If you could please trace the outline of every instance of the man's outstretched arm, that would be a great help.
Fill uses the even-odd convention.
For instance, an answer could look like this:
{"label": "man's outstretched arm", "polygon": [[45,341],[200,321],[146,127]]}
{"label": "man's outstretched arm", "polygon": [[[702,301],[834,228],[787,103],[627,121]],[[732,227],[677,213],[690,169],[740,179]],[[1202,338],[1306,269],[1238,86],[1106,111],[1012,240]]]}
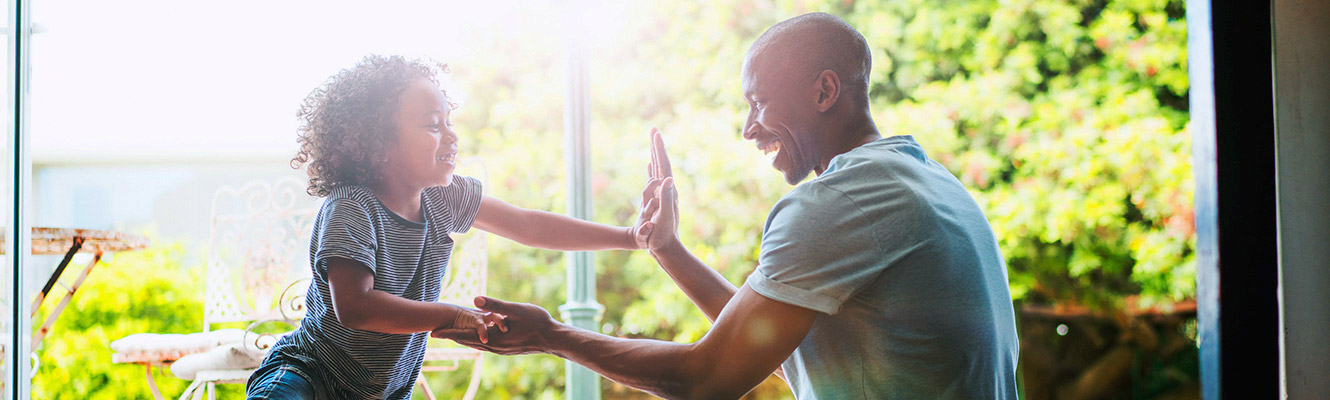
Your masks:
{"label": "man's outstretched arm", "polygon": [[677,240],[658,250],[650,250],[651,255],[676,284],[703,313],[714,323],[722,311],[738,291],[736,287],[712,268],[692,254]]}
{"label": "man's outstretched arm", "polygon": [[721,275],[689,252],[682,244],[677,236],[678,218],[677,192],[673,178],[671,164],[660,133],[654,127],[650,133],[652,161],[648,167],[649,181],[643,192],[643,209],[640,214],[649,218],[653,228],[644,246],[678,286],[709,319],[714,322],[738,289]]}
{"label": "man's outstretched arm", "polygon": [[453,340],[464,345],[501,354],[548,353],[579,363],[614,381],[666,398],[707,399],[731,399],[740,397],[765,379],[787,358],[806,336],[816,316],[814,311],[768,299],[746,286],[741,288],[720,314],[713,329],[698,342],[687,344],[641,339],[621,339],[583,330],[554,321],[545,309],[529,304],[504,302],[479,297],[476,305],[482,309],[507,315],[508,333],[491,334],[488,345],[478,342],[474,331],[436,331],[434,336]]}

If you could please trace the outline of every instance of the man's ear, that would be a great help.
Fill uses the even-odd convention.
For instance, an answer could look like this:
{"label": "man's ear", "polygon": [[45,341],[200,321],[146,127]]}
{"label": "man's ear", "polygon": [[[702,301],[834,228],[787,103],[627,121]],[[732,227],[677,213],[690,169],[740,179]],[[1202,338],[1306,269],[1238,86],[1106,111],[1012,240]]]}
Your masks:
{"label": "man's ear", "polygon": [[825,112],[833,106],[837,102],[842,89],[841,82],[838,75],[833,70],[824,70],[818,75],[816,83],[818,112]]}

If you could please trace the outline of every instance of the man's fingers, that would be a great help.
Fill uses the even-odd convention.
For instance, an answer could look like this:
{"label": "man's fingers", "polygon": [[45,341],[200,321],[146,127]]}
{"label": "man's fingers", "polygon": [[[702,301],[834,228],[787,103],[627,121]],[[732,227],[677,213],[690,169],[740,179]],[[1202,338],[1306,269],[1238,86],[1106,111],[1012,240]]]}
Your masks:
{"label": "man's fingers", "polygon": [[474,300],[476,306],[481,309],[493,312],[497,312],[501,314],[510,315],[507,311],[511,310],[510,304],[506,302],[485,296],[477,296]]}
{"label": "man's fingers", "polygon": [[677,194],[675,191],[674,182],[672,177],[666,177],[663,181],[659,198],[660,202],[656,205],[661,208],[660,215],[661,218],[673,221],[676,217],[677,203]]}
{"label": "man's fingers", "polygon": [[672,168],[663,141],[662,135],[657,131],[653,130],[652,140],[653,140],[652,150],[653,156],[653,161],[657,166],[658,177],[666,178],[672,176]]}
{"label": "man's fingers", "polygon": [[653,178],[659,178],[659,162],[657,158],[657,148],[655,139],[659,133],[656,127],[652,127],[649,131],[649,136],[651,143],[649,146],[652,160],[649,166],[649,176]]}

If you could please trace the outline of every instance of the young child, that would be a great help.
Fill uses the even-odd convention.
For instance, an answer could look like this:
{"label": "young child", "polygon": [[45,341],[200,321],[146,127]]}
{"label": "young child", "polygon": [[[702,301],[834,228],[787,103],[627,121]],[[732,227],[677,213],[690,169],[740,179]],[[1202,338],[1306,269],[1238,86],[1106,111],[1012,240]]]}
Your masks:
{"label": "young child", "polygon": [[632,227],[613,227],[546,212],[522,209],[483,194],[481,184],[473,178],[453,175],[457,160],[458,138],[449,119],[453,106],[435,78],[436,66],[400,57],[368,56],[353,68],[341,71],[307,96],[300,110],[300,150],[292,161],[293,168],[307,167],[310,194],[326,197],[315,223],[310,257],[314,280],[307,295],[307,313],[300,326],[277,343],[247,383],[248,398],[408,399],[419,372],[430,331],[445,329],[474,329],[482,340],[506,330],[502,316],[436,301],[453,246],[450,233],[463,233],[473,226],[530,246],[560,250],[643,249],[653,223],[643,217]]}

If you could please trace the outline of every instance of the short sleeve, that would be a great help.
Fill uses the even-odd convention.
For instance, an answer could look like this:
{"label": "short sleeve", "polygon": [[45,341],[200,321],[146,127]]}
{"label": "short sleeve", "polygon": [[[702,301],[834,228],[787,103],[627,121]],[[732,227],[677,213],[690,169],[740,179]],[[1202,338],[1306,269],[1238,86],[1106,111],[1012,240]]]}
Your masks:
{"label": "short sleeve", "polygon": [[361,263],[375,273],[376,237],[369,210],[360,203],[348,198],[329,198],[323,205],[318,219],[319,225],[315,227],[316,234],[315,272],[326,280],[326,260],[333,257],[349,259]]}
{"label": "short sleeve", "polygon": [[480,206],[483,190],[481,182],[475,178],[462,176],[454,176],[452,183],[448,186],[440,187],[440,200],[452,216],[451,226],[448,231],[458,233],[466,233],[474,222]]}
{"label": "short sleeve", "polygon": [[778,202],[769,214],[761,243],[758,268],[747,278],[747,284],[760,294],[771,299],[829,314],[837,314],[844,302],[874,280],[885,266],[877,236],[874,231],[875,224],[846,194],[814,180],[800,186]]}

